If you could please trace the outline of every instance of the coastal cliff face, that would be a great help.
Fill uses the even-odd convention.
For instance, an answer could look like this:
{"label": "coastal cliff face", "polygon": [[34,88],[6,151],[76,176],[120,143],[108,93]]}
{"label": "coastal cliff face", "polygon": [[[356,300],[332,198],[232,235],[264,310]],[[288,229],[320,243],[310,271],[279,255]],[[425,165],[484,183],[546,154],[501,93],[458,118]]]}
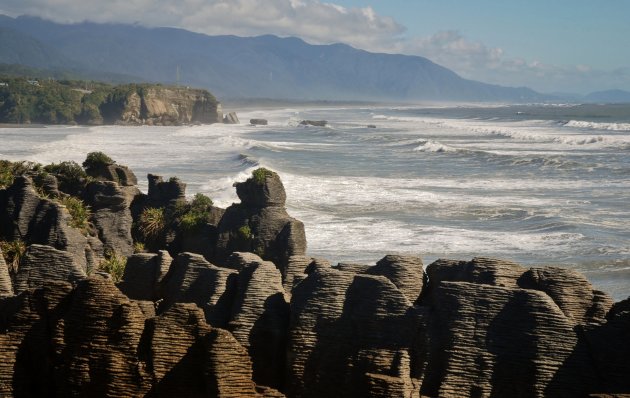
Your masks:
{"label": "coastal cliff face", "polygon": [[134,86],[127,87],[123,95],[110,95],[100,107],[105,123],[114,124],[147,125],[177,125],[195,123],[219,123],[223,121],[221,106],[211,94],[204,90],[175,87],[153,86]]}
{"label": "coastal cliff face", "polygon": [[84,124],[93,125],[107,124],[154,125],[178,125],[196,123],[223,123],[221,105],[211,93],[205,90],[152,84],[130,84],[113,86],[102,83],[73,81],[29,80],[22,78],[0,78],[0,123]]}
{"label": "coastal cliff face", "polygon": [[[224,210],[199,197],[187,201],[184,182],[151,175],[149,194],[137,190],[135,177],[129,169],[111,162],[89,169],[91,179],[80,180],[72,193],[93,206],[87,229],[74,228],[67,209],[54,199],[68,194],[50,179],[63,179],[59,173],[46,177],[51,198],[41,198],[41,177],[31,170],[15,178],[0,194],[0,294],[0,396],[86,396],[337,397],[547,397],[612,396],[630,392],[630,299],[614,304],[608,294],[595,290],[583,275],[571,270],[557,267],[527,267],[505,260],[480,257],[468,261],[438,260],[425,268],[419,256],[387,255],[375,264],[332,264],[307,256],[303,224],[286,214],[284,188],[278,174],[260,168],[246,181],[234,185],[242,202]],[[125,255],[126,268],[113,268],[112,251]]]}

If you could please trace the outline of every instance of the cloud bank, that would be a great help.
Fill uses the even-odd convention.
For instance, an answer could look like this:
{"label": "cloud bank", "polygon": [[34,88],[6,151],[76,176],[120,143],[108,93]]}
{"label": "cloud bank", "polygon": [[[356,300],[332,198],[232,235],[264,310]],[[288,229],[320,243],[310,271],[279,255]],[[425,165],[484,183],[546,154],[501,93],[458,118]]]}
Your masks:
{"label": "cloud bank", "polygon": [[88,21],[103,23],[134,23],[150,27],[164,26],[181,28],[210,35],[227,34],[246,36],[273,34],[280,36],[296,36],[314,44],[324,44],[340,42],[371,51],[424,56],[455,71],[464,77],[496,84],[531,87],[540,91],[587,91],[613,87],[630,89],[630,76],[627,68],[613,71],[596,71],[585,65],[565,66],[548,65],[537,60],[526,60],[516,57],[508,57],[504,49],[490,47],[467,38],[457,31],[438,32],[430,37],[407,37],[406,28],[391,18],[377,14],[371,7],[349,8],[316,0],[77,0],[4,0],[0,8],[0,13],[16,16],[25,14],[40,17],[62,23],[74,23]]}

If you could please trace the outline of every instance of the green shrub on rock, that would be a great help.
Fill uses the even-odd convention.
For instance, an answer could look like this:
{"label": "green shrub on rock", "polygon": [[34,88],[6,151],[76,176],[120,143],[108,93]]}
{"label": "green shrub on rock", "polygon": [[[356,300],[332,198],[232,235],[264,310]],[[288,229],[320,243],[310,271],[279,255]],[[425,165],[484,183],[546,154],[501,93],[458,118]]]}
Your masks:
{"label": "green shrub on rock", "polygon": [[7,160],[0,160],[0,189],[8,187],[13,184],[15,177],[26,175],[31,177],[40,176],[44,176],[46,173],[43,166],[39,163],[27,161],[12,162]]}
{"label": "green shrub on rock", "polygon": [[214,202],[207,196],[198,192],[191,202],[184,205],[184,209],[178,211],[179,215],[179,225],[181,229],[188,231],[198,229],[210,221],[210,212]]}
{"label": "green shrub on rock", "polygon": [[102,152],[98,151],[96,152],[92,152],[88,153],[86,159],[82,164],[86,171],[97,169],[100,167],[110,165],[115,163],[109,156]]}
{"label": "green shrub on rock", "polygon": [[243,225],[238,229],[238,233],[241,238],[245,240],[249,240],[253,238],[253,235],[251,229],[249,225]]}
{"label": "green shrub on rock", "polygon": [[265,182],[266,178],[272,176],[273,172],[265,168],[262,167],[257,169],[252,172],[252,177],[257,184],[262,186]]}
{"label": "green shrub on rock", "polygon": [[64,177],[70,180],[78,181],[81,179],[87,178],[87,175],[84,170],[80,165],[73,161],[65,161],[58,164],[54,163],[44,166],[44,170],[49,173]]}

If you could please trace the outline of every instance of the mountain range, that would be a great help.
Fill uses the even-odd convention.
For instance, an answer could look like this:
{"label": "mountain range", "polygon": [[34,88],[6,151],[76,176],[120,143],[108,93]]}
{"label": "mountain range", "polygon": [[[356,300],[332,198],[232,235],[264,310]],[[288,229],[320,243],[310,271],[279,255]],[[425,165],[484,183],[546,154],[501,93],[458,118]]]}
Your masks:
{"label": "mountain range", "polygon": [[209,36],[173,28],[148,28],[136,25],[84,23],[76,24],[59,24],[38,18],[24,16],[15,18],[0,15],[0,63],[25,66],[49,70],[73,71],[75,76],[113,82],[156,82],[186,85],[208,89],[221,98],[267,98],[308,100],[483,101],[531,102],[548,100],[554,98],[523,87],[516,88],[487,84],[462,78],[454,72],[420,56],[373,53],[357,49],[344,44],[312,45],[294,37],[284,38],[268,35],[255,37]]}

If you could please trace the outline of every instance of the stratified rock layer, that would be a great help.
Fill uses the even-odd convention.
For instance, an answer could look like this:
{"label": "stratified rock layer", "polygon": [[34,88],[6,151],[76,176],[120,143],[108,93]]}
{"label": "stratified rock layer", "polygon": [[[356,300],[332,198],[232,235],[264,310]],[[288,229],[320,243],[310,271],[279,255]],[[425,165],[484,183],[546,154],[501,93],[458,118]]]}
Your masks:
{"label": "stratified rock layer", "polygon": [[230,262],[234,263],[239,260],[244,264],[238,275],[237,288],[228,328],[239,342],[248,350],[253,362],[254,379],[257,383],[274,387],[283,387],[286,334],[288,329],[289,313],[289,306],[285,299],[280,272],[273,263],[265,261],[254,255],[250,254],[234,253]]}
{"label": "stratified rock layer", "polygon": [[224,397],[257,397],[256,387],[252,379],[251,363],[246,351],[229,332],[211,327],[205,323],[203,311],[193,304],[174,304],[164,315],[147,319],[137,306],[127,298],[106,279],[90,278],[79,283],[76,289],[64,282],[48,283],[38,290],[29,290],[17,296],[0,301],[0,358],[0,396],[47,396],[132,397],[141,396],[164,397],[197,397],[201,396]]}
{"label": "stratified rock layer", "polygon": [[[389,280],[381,276],[358,275],[332,269],[316,269],[294,289],[291,301],[291,321],[289,326],[287,391],[289,396],[298,397],[342,396],[349,397],[382,396],[415,396],[419,387],[418,380],[414,379],[411,372],[411,350],[416,321],[410,302]],[[389,380],[385,388],[382,382],[383,378]]]}

